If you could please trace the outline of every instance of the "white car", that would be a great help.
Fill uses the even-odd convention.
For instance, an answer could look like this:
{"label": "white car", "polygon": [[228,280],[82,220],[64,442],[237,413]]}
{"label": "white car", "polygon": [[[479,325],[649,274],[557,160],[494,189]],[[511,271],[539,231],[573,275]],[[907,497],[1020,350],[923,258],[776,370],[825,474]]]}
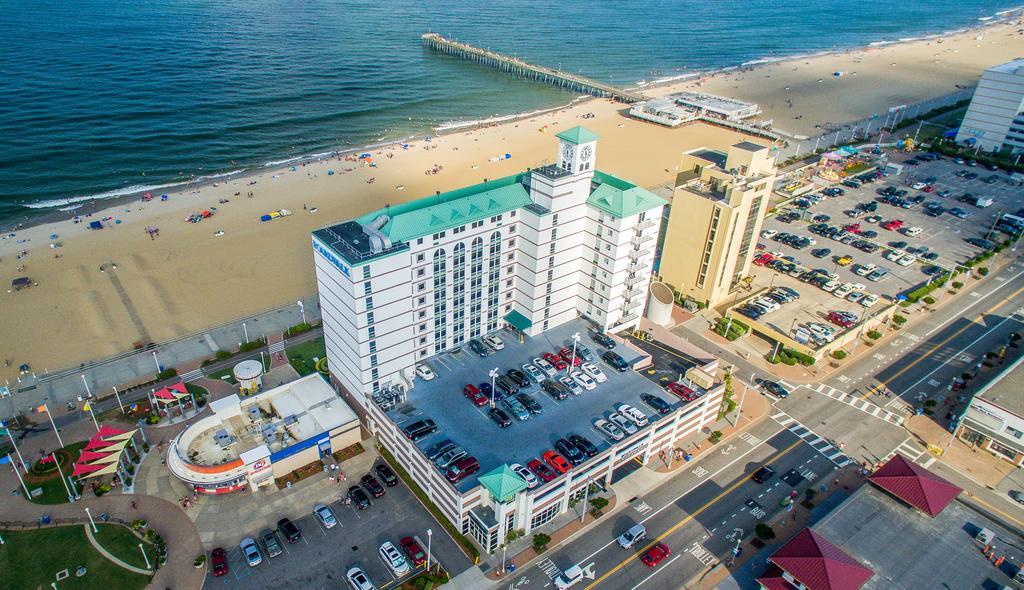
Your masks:
{"label": "white car", "polygon": [[547,361],[543,359],[538,357],[531,360],[532,364],[549,376],[555,376],[558,372],[556,368],[551,364]]}
{"label": "white car", "polygon": [[830,328],[821,324],[812,323],[807,325],[808,330],[817,338],[825,342],[830,342],[834,340],[834,331]]}
{"label": "white car", "polygon": [[329,507],[323,504],[317,504],[314,508],[313,512],[318,521],[327,529],[333,528],[337,523],[335,516]]}
{"label": "white car", "polygon": [[428,366],[420,364],[415,366],[415,371],[418,376],[425,381],[429,381],[434,379],[437,375]]}
{"label": "white car", "polygon": [[603,419],[598,419],[593,422],[595,428],[604,434],[609,438],[615,441],[620,441],[625,437],[625,433],[615,425]]}
{"label": "white car", "polygon": [[634,407],[627,404],[621,404],[616,407],[619,414],[623,415],[635,424],[636,426],[641,427],[646,426],[649,422],[647,416],[641,411]]}
{"label": "white car", "polygon": [[852,292],[854,291],[853,285],[850,283],[846,283],[836,288],[832,293],[834,297],[840,298],[844,298]]}
{"label": "white car", "polygon": [[878,267],[872,263],[862,264],[854,271],[856,275],[864,277],[875,271]]}
{"label": "white car", "polygon": [[858,303],[867,295],[864,293],[859,291],[855,291],[846,296],[846,300],[853,303]]}
{"label": "white car", "polygon": [[840,283],[835,280],[829,280],[821,286],[821,289],[825,291],[830,293],[834,291],[840,287]]}
{"label": "white car", "polygon": [[611,412],[608,417],[608,420],[627,434],[627,435],[631,435],[637,432],[637,428],[635,424],[624,416],[616,412]]}
{"label": "white car", "polygon": [[905,251],[894,249],[886,252],[883,256],[886,260],[893,261],[897,261],[905,255]]}
{"label": "white car", "polygon": [[601,369],[592,363],[583,363],[581,366],[581,370],[594,379],[597,383],[602,383],[608,379]]}
{"label": "white car", "polygon": [[756,304],[766,308],[770,311],[775,311],[779,309],[780,305],[775,301],[766,297],[759,297],[750,302],[751,303]]}
{"label": "white car", "polygon": [[879,299],[877,295],[873,294],[869,294],[859,301],[860,305],[868,309],[878,303]]}
{"label": "white car", "polygon": [[765,239],[769,239],[773,237],[779,233],[775,230],[765,230],[760,233],[761,237]]}
{"label": "white car", "polygon": [[865,290],[866,288],[867,287],[863,284],[859,283],[853,283],[852,285],[852,289],[857,292],[861,292]]}
{"label": "white car", "polygon": [[901,266],[907,267],[913,265],[916,261],[916,257],[908,254],[902,257],[896,262]]}
{"label": "white car", "polygon": [[554,579],[554,583],[556,590],[567,590],[575,586],[584,579],[584,574],[582,569],[577,565],[573,565],[567,569]]}
{"label": "white car", "polygon": [[918,181],[920,182],[916,182],[910,187],[914,190],[919,190],[923,189],[928,186],[927,185],[926,183],[922,182]]}
{"label": "white car", "polygon": [[368,576],[360,567],[356,566],[349,569],[346,574],[346,579],[352,590],[377,590],[376,586],[373,585]]}
{"label": "white car", "polygon": [[410,567],[407,561],[397,549],[390,541],[386,541],[379,547],[379,554],[383,562],[389,567],[396,577],[400,577],[410,572]]}
{"label": "white car", "polygon": [[509,467],[526,482],[528,489],[532,489],[538,486],[540,482],[536,475],[528,469],[520,464],[514,463]]}
{"label": "white car", "polygon": [[246,537],[241,541],[239,547],[247,563],[251,567],[256,567],[262,563],[262,557],[259,549],[255,541],[251,538]]}
{"label": "white car", "polygon": [[529,375],[535,382],[539,383],[544,380],[544,373],[531,363],[526,363],[521,366],[523,371]]}
{"label": "white car", "polygon": [[581,371],[577,370],[572,372],[570,375],[573,380],[585,389],[589,391],[595,389],[597,386],[596,382],[588,375]]}
{"label": "white car", "polygon": [[919,227],[912,227],[904,230],[904,235],[911,237],[915,237],[919,235],[923,232],[923,229]]}
{"label": "white car", "polygon": [[504,349],[504,343],[498,336],[494,335],[488,335],[483,337],[483,341],[492,348],[497,351]]}
{"label": "white car", "polygon": [[581,395],[584,391],[583,387],[573,379],[568,376],[563,376],[558,378],[559,382],[575,395]]}

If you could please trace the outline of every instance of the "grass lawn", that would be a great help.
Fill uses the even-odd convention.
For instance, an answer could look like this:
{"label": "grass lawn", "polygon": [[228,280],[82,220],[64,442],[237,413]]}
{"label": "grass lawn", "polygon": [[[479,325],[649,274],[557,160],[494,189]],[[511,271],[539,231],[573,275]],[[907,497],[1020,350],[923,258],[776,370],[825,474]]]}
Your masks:
{"label": "grass lawn", "polygon": [[[59,570],[68,569],[71,576],[58,583],[60,590],[109,590],[113,588],[126,590],[143,589],[149,582],[150,576],[132,573],[110,562],[96,551],[88,541],[83,525],[72,525],[34,530],[2,531],[5,544],[0,546],[0,570],[3,574],[4,582],[12,588],[49,588]],[[127,554],[122,554],[114,539],[126,535],[134,538],[129,531],[117,525],[99,525],[101,532],[98,538],[110,543],[105,548],[125,561],[129,561]],[[80,564],[88,569],[86,575],[80,578],[75,576],[75,570]],[[136,560],[142,562],[141,554],[135,545]],[[119,532],[105,530],[109,528],[123,529]],[[121,542],[127,545],[127,539]]]}
{"label": "grass lawn", "polygon": [[109,552],[116,557],[129,564],[146,569],[146,565],[138,546],[142,542],[151,564],[156,563],[157,553],[154,546],[141,540],[124,526],[111,524],[97,524],[99,532],[94,534],[97,541]]}
{"label": "grass lawn", "polygon": [[323,337],[291,346],[286,349],[286,354],[290,363],[301,376],[305,376],[316,372],[314,358],[318,359],[326,357],[325,341]]}
{"label": "grass lawn", "polygon": [[232,371],[233,367],[226,367],[226,368],[210,373],[206,375],[208,379],[222,380],[232,384],[237,384],[237,381],[234,379]]}
{"label": "grass lawn", "polygon": [[208,391],[204,387],[190,383],[186,383],[186,389],[189,393],[194,395],[197,399],[203,396],[208,395]]}
{"label": "grass lawn", "polygon": [[[30,472],[24,475],[25,483],[30,492],[41,487],[43,491],[39,496],[28,498],[34,503],[48,505],[68,503],[68,495],[57,469],[52,472],[42,475],[36,475]],[[79,452],[89,441],[79,441],[61,449],[69,457],[69,461],[60,468],[65,477],[71,474],[74,462],[78,459]]]}

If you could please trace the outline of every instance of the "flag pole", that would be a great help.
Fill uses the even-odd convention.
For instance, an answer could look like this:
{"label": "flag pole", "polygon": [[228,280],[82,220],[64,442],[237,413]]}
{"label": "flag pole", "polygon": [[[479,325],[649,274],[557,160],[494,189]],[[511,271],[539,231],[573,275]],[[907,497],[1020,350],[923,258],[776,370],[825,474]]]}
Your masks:
{"label": "flag pole", "polygon": [[23,467],[26,473],[29,472],[27,466],[18,448],[15,440],[9,428],[4,427],[11,441],[13,447],[17,456]]}
{"label": "flag pole", "polygon": [[86,407],[89,412],[91,416],[98,433],[100,429],[91,404],[87,402]]}
{"label": "flag pole", "polygon": [[68,495],[69,502],[74,502],[74,497],[72,494],[67,482],[65,481],[61,468],[60,470],[59,462],[55,454],[55,452],[51,452],[51,456],[53,459],[57,468],[61,480],[65,488]]}
{"label": "flag pole", "polygon": [[[30,499],[31,497],[27,487],[20,473],[15,466],[14,470],[25,492],[26,496],[26,500]],[[8,458],[10,461],[10,453],[8,453]]]}
{"label": "flag pole", "polygon": [[42,408],[44,412],[46,412],[53,428],[56,436],[61,448],[65,447],[60,437],[51,412],[49,410],[47,404],[43,404]]}

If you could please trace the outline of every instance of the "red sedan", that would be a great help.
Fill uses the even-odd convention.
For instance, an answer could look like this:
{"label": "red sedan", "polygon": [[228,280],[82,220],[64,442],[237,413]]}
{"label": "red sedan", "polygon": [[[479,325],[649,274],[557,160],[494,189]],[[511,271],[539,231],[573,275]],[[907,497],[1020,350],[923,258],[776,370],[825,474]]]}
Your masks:
{"label": "red sedan", "polygon": [[672,382],[668,384],[667,389],[674,394],[686,401],[692,401],[698,397],[693,390],[678,382]]}
{"label": "red sedan", "polygon": [[578,367],[582,362],[582,360],[579,354],[573,355],[573,350],[568,347],[563,347],[559,352],[559,356],[567,363],[571,361],[574,367]]}
{"label": "red sedan", "polygon": [[832,323],[844,328],[850,328],[854,323],[854,319],[847,315],[833,311],[828,314],[827,319]]}
{"label": "red sedan", "polygon": [[419,567],[424,564],[426,560],[426,556],[423,550],[416,540],[411,537],[405,537],[400,540],[400,546],[414,567]]}
{"label": "red sedan", "polygon": [[886,222],[882,224],[882,227],[887,230],[894,231],[899,230],[903,225],[903,221],[896,219],[886,221]]}
{"label": "red sedan", "polygon": [[489,401],[487,396],[480,391],[475,385],[469,384],[464,387],[464,396],[472,402],[475,406],[480,407],[487,405]]}
{"label": "red sedan", "polygon": [[554,480],[557,476],[549,467],[537,459],[533,459],[526,465],[542,482],[546,483]]}
{"label": "red sedan", "polygon": [[225,575],[228,571],[228,564],[226,558],[226,553],[224,549],[219,547],[212,550],[211,554],[212,570],[213,575],[217,577]]}
{"label": "red sedan", "polygon": [[552,467],[558,474],[563,474],[569,471],[572,466],[566,459],[554,451],[549,450],[542,455],[542,459]]}
{"label": "red sedan", "polygon": [[652,547],[641,556],[641,561],[649,567],[655,567],[671,555],[670,549],[664,544],[659,542]]}

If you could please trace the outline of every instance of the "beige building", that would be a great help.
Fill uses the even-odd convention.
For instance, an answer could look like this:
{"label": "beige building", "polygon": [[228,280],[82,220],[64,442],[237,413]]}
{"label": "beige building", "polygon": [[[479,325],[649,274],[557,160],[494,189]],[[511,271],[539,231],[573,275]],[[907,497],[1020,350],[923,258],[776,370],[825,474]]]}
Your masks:
{"label": "beige building", "polygon": [[775,162],[769,148],[749,141],[744,141],[730,146],[727,153],[702,147],[683,154],[679,166],[659,273],[663,280],[684,295],[713,306],[723,302],[744,277],[748,277],[752,257],[768,204],[776,172]]}

